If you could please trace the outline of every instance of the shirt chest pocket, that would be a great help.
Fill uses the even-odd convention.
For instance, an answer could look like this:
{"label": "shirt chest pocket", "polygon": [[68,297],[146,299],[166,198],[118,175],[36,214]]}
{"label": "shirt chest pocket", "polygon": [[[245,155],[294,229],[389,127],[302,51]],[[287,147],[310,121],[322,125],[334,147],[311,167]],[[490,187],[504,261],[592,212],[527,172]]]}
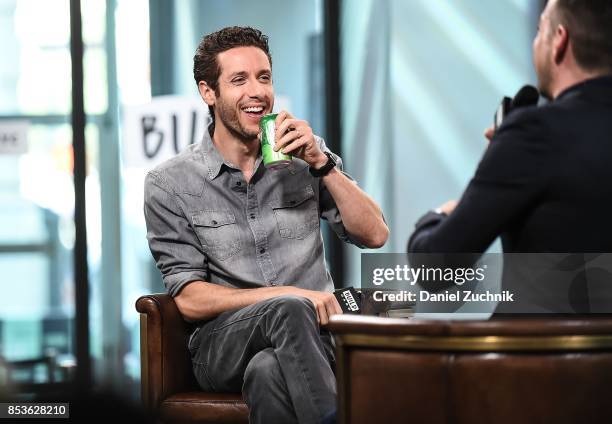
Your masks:
{"label": "shirt chest pocket", "polygon": [[314,231],[319,228],[319,214],[317,204],[312,187],[309,185],[299,191],[290,193],[283,193],[282,197],[274,200],[271,204],[277,223],[279,231],[281,237],[291,239],[304,239]]}
{"label": "shirt chest pocket", "polygon": [[235,217],[231,211],[217,210],[197,211],[192,216],[192,221],[198,237],[206,253],[220,260],[225,260],[233,256],[241,250],[241,243]]}

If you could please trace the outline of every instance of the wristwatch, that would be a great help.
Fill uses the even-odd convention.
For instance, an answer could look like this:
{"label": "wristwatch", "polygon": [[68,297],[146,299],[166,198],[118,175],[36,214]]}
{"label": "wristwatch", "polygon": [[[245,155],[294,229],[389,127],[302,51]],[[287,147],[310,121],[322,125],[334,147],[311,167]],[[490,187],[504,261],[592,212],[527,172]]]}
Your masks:
{"label": "wristwatch", "polygon": [[333,157],[332,154],[327,151],[323,153],[328,157],[328,160],[325,165],[318,169],[313,169],[311,166],[309,169],[310,174],[314,177],[322,177],[326,175],[336,166],[336,162]]}

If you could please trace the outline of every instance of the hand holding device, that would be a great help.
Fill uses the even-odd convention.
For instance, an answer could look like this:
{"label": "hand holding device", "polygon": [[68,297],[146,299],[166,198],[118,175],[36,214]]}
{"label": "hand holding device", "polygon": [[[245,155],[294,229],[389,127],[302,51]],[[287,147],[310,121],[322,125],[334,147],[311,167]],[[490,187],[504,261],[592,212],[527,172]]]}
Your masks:
{"label": "hand holding device", "polygon": [[339,289],[334,292],[334,295],[338,301],[342,309],[343,313],[354,314],[361,314],[361,298],[359,294],[352,286],[348,288]]}

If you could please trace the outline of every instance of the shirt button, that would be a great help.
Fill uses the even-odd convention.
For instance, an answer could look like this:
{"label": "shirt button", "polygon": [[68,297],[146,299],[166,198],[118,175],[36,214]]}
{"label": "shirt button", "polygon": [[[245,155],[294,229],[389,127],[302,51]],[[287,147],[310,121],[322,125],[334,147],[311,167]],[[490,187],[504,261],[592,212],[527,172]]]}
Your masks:
{"label": "shirt button", "polygon": [[250,217],[250,219],[255,219],[255,215],[253,214],[251,214]]}
{"label": "shirt button", "polygon": [[265,249],[263,248],[261,249],[260,249],[259,253],[262,254],[266,253],[265,252]]}
{"label": "shirt button", "polygon": [[237,186],[241,186],[242,184],[239,180],[236,184]]}

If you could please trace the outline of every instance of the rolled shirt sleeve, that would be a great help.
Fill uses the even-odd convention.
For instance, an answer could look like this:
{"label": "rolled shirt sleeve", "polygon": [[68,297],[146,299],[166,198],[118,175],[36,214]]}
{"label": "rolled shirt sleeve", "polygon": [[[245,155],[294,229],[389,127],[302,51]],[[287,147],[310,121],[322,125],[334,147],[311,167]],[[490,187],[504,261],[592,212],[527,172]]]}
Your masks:
{"label": "rolled shirt sleeve", "polygon": [[[351,243],[358,247],[362,248],[366,247],[361,244],[353,237],[347,231],[343,223],[341,215],[333,198],[324,183],[322,178],[319,179],[320,191],[319,201],[321,213],[321,217],[326,220],[332,229],[343,242]],[[341,157],[332,152],[326,145],[323,139],[317,137],[317,140],[322,151],[330,153],[336,162],[336,168],[340,171],[355,184],[358,184],[349,174],[343,171],[343,163]]]}
{"label": "rolled shirt sleeve", "polygon": [[208,260],[188,220],[180,207],[175,194],[160,174],[153,171],[148,173],[145,182],[145,190],[144,209],[147,231],[147,238],[151,252],[162,275],[165,286],[171,296],[176,296],[185,285],[193,281],[208,279]]}

